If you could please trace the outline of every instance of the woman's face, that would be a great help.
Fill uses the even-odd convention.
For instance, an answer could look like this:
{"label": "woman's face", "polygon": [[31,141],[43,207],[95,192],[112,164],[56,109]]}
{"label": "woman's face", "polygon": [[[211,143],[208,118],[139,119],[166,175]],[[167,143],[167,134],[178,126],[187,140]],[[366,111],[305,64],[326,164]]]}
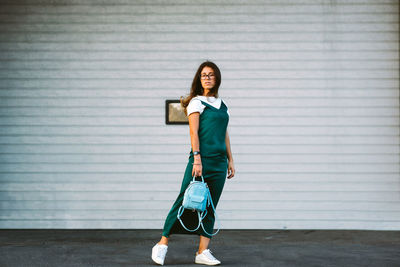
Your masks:
{"label": "woman's face", "polygon": [[201,75],[201,83],[203,88],[208,90],[212,89],[215,85],[216,80],[214,72],[214,70],[210,67],[207,66],[203,68],[200,75]]}

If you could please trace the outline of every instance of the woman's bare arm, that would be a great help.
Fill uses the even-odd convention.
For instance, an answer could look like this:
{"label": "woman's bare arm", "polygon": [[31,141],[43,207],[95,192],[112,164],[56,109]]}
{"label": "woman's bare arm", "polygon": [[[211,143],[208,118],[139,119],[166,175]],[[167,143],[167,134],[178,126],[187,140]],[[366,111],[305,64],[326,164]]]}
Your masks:
{"label": "woman's bare arm", "polygon": [[[198,134],[199,124],[200,113],[198,112],[194,112],[190,114],[189,115],[188,119],[189,121],[190,136],[191,138],[192,151],[199,151],[200,149],[199,138]],[[201,165],[194,165],[194,166],[192,174],[193,176],[195,170],[199,176],[203,175],[201,173],[202,170]],[[199,155],[194,155],[194,164],[201,164],[201,156]]]}
{"label": "woman's bare arm", "polygon": [[233,158],[230,144],[230,140],[228,132],[228,131],[227,129],[226,134],[225,140],[227,152],[227,157],[229,162],[233,162]]}
{"label": "woman's bare arm", "polygon": [[230,140],[229,136],[228,131],[226,131],[226,135],[225,140],[227,150],[228,166],[228,174],[227,178],[230,179],[235,176],[235,170],[233,158],[230,144]]}

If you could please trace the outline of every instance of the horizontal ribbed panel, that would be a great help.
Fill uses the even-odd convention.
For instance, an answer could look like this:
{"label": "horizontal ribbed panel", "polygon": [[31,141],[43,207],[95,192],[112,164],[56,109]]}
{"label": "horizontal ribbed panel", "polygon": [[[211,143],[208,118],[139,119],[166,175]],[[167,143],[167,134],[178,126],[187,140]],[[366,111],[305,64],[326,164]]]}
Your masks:
{"label": "horizontal ribbed panel", "polygon": [[165,100],[187,95],[197,66],[207,59],[215,62],[223,72],[220,95],[227,103],[231,115],[228,128],[237,173],[232,180],[227,180],[217,209],[223,228],[270,229],[351,229],[400,230],[400,194],[399,49],[399,4],[393,0],[314,1],[310,0],[256,0],[188,1],[70,0],[4,0],[0,5],[0,228],[162,228],[165,218],[179,191],[190,149],[188,125],[165,125]]}

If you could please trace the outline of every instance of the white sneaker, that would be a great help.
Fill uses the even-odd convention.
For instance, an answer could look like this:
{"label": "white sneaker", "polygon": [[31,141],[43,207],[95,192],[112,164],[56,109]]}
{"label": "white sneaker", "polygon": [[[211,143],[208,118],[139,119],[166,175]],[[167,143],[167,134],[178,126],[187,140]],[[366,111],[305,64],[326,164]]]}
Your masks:
{"label": "white sneaker", "polygon": [[159,245],[158,242],[152,249],[152,260],[156,263],[162,265],[164,265],[164,261],[168,248],[168,246],[163,244]]}
{"label": "white sneaker", "polygon": [[195,263],[199,264],[212,265],[217,265],[221,263],[221,262],[214,257],[209,249],[204,249],[201,254],[198,254],[198,252],[196,252]]}

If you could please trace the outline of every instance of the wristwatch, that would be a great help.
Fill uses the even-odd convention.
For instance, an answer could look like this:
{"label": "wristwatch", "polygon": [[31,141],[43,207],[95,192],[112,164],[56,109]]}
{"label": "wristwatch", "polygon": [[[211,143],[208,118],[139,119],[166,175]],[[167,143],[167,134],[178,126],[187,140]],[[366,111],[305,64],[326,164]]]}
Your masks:
{"label": "wristwatch", "polygon": [[195,151],[194,150],[193,155],[200,155],[200,151]]}

